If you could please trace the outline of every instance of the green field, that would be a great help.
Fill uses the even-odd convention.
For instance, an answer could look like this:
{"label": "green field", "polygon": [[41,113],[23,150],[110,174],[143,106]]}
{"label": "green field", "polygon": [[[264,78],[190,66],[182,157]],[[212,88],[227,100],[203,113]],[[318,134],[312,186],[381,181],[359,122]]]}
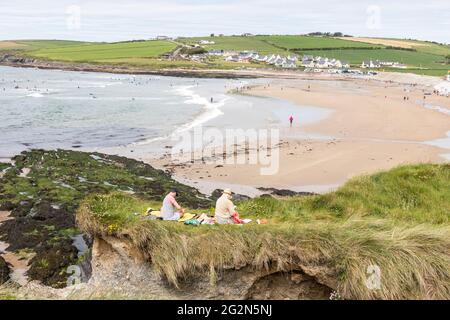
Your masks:
{"label": "green field", "polygon": [[257,63],[246,64],[226,62],[221,58],[207,58],[202,63],[183,59],[169,60],[161,59],[161,55],[174,51],[178,46],[198,44],[200,40],[214,41],[215,44],[203,46],[207,50],[255,51],[263,55],[275,54],[286,55],[292,54],[320,56],[348,61],[354,66],[359,66],[363,60],[380,60],[398,62],[406,64],[409,69],[386,69],[386,71],[407,72],[439,76],[446,75],[450,67],[446,62],[446,56],[450,54],[450,46],[425,41],[376,38],[341,38],[292,35],[260,35],[256,36],[227,36],[180,38],[174,41],[143,41],[112,43],[91,43],[72,41],[46,40],[32,40],[0,41],[0,51],[5,52],[10,51],[41,59],[57,61],[135,66],[150,69],[188,68],[203,69],[227,69],[250,68],[264,68],[265,64]]}
{"label": "green field", "polygon": [[359,42],[350,41],[327,37],[298,36],[292,35],[281,35],[277,36],[260,36],[256,38],[279,47],[285,48],[290,50],[297,49],[319,49],[342,48],[371,48],[376,47],[381,48],[384,46],[370,44]]}
{"label": "green field", "polygon": [[437,55],[421,52],[391,49],[355,50],[350,50],[328,50],[306,51],[302,53],[313,55],[349,61],[350,64],[355,65],[360,65],[365,60],[378,60],[398,62],[406,64],[410,68],[414,68],[420,72],[420,69],[427,69],[432,70],[440,75],[446,75],[449,65],[444,64],[444,57]]}
{"label": "green field", "polygon": [[242,51],[256,51],[261,54],[288,54],[288,51],[285,49],[278,48],[266,42],[260,37],[253,37],[231,36],[224,37],[205,37],[187,38],[183,38],[177,39],[181,42],[187,44],[197,44],[201,40],[215,41],[215,44],[211,45],[207,45],[204,47],[208,50],[219,50]]}
{"label": "green field", "polygon": [[414,47],[417,51],[427,53],[445,56],[450,54],[450,45],[441,45],[433,43],[427,42],[416,41],[413,43],[418,43],[422,44]]}
{"label": "green field", "polygon": [[25,45],[27,50],[51,49],[54,48],[62,48],[72,46],[77,46],[82,45],[89,44],[89,42],[74,41],[64,40],[23,40],[19,41],[14,41],[17,43],[23,45]]}
{"label": "green field", "polygon": [[35,57],[54,60],[77,62],[100,62],[103,60],[119,59],[138,58],[154,58],[171,51],[176,48],[176,44],[168,41],[144,41],[140,42],[129,42],[106,44],[86,44],[78,46],[73,46],[45,48],[30,53]]}

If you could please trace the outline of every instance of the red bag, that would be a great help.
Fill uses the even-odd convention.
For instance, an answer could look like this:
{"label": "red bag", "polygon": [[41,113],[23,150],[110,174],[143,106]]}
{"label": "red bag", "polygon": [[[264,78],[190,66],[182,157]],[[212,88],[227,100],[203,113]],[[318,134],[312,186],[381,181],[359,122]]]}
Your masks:
{"label": "red bag", "polygon": [[242,224],[244,223],[243,220],[242,221],[239,217],[239,214],[236,212],[234,212],[232,216],[232,219],[235,224]]}

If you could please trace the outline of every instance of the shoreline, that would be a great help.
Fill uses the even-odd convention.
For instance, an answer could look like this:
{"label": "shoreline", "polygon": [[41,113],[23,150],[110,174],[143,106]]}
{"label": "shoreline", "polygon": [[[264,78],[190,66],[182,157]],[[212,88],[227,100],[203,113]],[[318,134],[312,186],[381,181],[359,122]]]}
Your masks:
{"label": "shoreline", "polygon": [[[291,128],[282,128],[282,143],[280,147],[280,171],[274,176],[261,176],[258,172],[261,166],[248,164],[218,166],[199,162],[178,164],[174,162],[167,156],[156,159],[140,159],[161,169],[169,170],[178,180],[200,189],[204,192],[209,192],[220,187],[235,187],[239,193],[246,189],[247,194],[255,194],[257,188],[266,187],[321,193],[332,191],[353,177],[363,174],[369,174],[390,169],[399,165],[414,163],[440,163],[447,162],[443,155],[449,153],[447,148],[436,147],[431,142],[444,138],[450,129],[447,114],[427,108],[419,102],[423,94],[424,87],[416,86],[406,89],[403,84],[391,84],[387,85],[374,81],[355,80],[348,85],[328,84],[324,82],[313,82],[312,89],[308,91],[304,81],[290,81],[275,79],[270,87],[254,87],[242,93],[249,95],[283,99],[300,106],[312,106],[332,109],[333,113],[320,121]],[[450,99],[438,96],[431,96],[426,103],[437,103],[450,109]],[[305,135],[318,134],[331,137],[327,139],[301,138]],[[407,101],[403,100],[404,93],[411,98]],[[355,109],[355,103],[360,105],[361,109]],[[362,90],[356,92],[355,88]]]}
{"label": "shoreline", "polygon": [[[398,74],[385,74],[378,77],[346,77],[326,74],[314,75],[298,72],[285,78],[285,73],[277,73],[278,77],[268,76],[272,85],[268,87],[258,85],[227,94],[272,98],[283,100],[298,106],[308,106],[331,109],[332,113],[320,121],[296,125],[292,129],[281,127],[280,172],[270,177],[265,177],[258,174],[259,167],[252,165],[226,166],[218,168],[214,165],[194,164],[177,164],[172,162],[167,152],[157,157],[139,157],[130,153],[130,149],[144,148],[147,146],[134,146],[108,148],[112,153],[146,162],[156,168],[170,171],[175,179],[195,187],[207,193],[218,188],[231,187],[243,194],[259,195],[258,188],[272,188],[292,190],[298,192],[311,192],[320,193],[333,190],[354,176],[362,174],[368,174],[389,169],[398,165],[411,163],[444,162],[440,155],[449,153],[448,149],[433,146],[430,142],[445,139],[450,129],[447,125],[449,116],[419,103],[422,96],[440,78]],[[449,99],[444,97],[430,96],[426,103],[441,103],[440,106],[450,109]],[[103,152],[103,148],[84,148],[78,150]],[[412,97],[408,102],[402,101],[402,94]],[[99,65],[95,72],[106,72]],[[354,103],[361,106],[362,110],[354,109]],[[233,77],[241,78],[242,72],[236,71],[240,74]],[[327,137],[315,140],[314,136]],[[265,78],[254,74],[253,78]],[[296,124],[298,119],[301,115],[296,115]],[[204,70],[197,70],[205,75]],[[311,89],[306,85],[311,83]]]}
{"label": "shoreline", "polygon": [[16,56],[9,54],[3,54],[0,58],[0,66],[19,68],[34,68],[46,70],[52,70],[117,74],[142,75],[151,75],[173,77],[202,78],[211,79],[221,78],[224,79],[255,79],[262,78],[304,80],[325,80],[352,81],[356,79],[370,79],[383,82],[390,81],[407,84],[408,83],[414,83],[426,85],[435,85],[443,81],[442,77],[437,76],[419,75],[411,73],[389,72],[380,72],[375,76],[361,76],[349,74],[315,73],[308,73],[301,70],[294,71],[290,70],[266,69],[202,69],[184,69],[180,68],[160,69],[146,69],[141,66],[125,65],[113,65],[89,63],[82,63],[46,60],[41,60],[34,58],[23,56]]}

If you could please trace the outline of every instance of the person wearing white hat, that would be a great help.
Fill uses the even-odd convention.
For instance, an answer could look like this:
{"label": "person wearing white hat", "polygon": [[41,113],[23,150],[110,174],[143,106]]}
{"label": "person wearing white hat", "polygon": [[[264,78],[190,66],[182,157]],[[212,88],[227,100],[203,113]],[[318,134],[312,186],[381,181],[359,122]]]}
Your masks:
{"label": "person wearing white hat", "polygon": [[232,197],[232,193],[230,189],[225,189],[223,192],[222,196],[217,200],[215,210],[215,217],[218,224],[233,224],[234,222],[232,218],[233,215],[235,211],[235,207],[232,201],[231,202]]}

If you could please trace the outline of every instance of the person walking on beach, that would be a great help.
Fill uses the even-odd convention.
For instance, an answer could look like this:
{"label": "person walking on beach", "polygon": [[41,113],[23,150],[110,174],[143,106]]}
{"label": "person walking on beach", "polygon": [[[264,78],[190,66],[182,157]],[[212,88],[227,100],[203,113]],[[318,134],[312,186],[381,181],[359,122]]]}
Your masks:
{"label": "person walking on beach", "polygon": [[293,115],[290,115],[289,120],[290,123],[290,127],[292,127],[294,118],[293,119]]}
{"label": "person walking on beach", "polygon": [[161,210],[161,217],[165,220],[179,220],[184,213],[185,210],[178,204],[175,198],[179,195],[179,191],[178,190],[174,188],[167,194],[163,201],[163,204]]}

